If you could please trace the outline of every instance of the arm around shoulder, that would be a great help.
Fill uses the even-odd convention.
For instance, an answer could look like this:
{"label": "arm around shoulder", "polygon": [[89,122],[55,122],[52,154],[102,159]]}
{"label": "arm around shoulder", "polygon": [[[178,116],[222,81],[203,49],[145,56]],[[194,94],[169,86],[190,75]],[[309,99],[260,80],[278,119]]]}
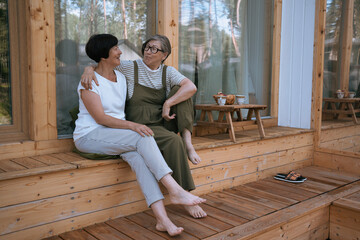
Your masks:
{"label": "arm around shoulder", "polygon": [[99,84],[95,75],[95,66],[89,66],[85,67],[84,71],[81,77],[81,85],[86,89],[92,89],[92,82],[93,80],[98,87],[99,85]]}

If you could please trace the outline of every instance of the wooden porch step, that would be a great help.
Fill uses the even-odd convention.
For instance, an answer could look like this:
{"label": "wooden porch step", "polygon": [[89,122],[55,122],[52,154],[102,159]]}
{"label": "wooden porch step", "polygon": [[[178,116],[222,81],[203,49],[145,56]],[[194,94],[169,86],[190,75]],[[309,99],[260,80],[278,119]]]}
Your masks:
{"label": "wooden porch step", "polygon": [[359,239],[360,237],[360,191],[350,194],[339,199],[333,202],[330,208],[330,239],[334,240],[338,240]]}
{"label": "wooden porch step", "polygon": [[[136,177],[126,162],[118,159],[97,161],[85,159],[73,152],[66,152],[4,160],[0,160],[0,239],[39,239],[88,226],[100,222],[145,211],[147,207],[144,198],[136,181]],[[238,140],[236,144],[230,141],[226,135],[212,135],[193,139],[194,146],[202,159],[201,163],[197,165],[190,165],[192,173],[196,186],[195,194],[201,195],[229,188],[268,177],[278,172],[286,172],[290,170],[310,166],[313,160],[313,132],[296,129],[279,128],[269,128],[267,138],[263,140],[253,137],[253,130],[241,131],[237,134]],[[275,201],[272,208],[264,207],[253,213],[242,210],[247,213],[249,218],[255,218],[261,215],[263,211],[270,211],[275,208],[283,205]],[[234,221],[240,221],[249,220],[238,216]],[[218,211],[213,207],[207,204],[204,208]],[[318,183],[319,187],[327,189],[328,185]],[[289,199],[288,204],[294,203]]]}
{"label": "wooden porch step", "polygon": [[84,158],[77,154],[72,152],[66,152],[64,153],[58,153],[28,157],[3,160],[0,161],[0,181],[23,177],[62,171],[67,170],[76,169],[99,166],[116,163],[122,162],[122,159],[98,160],[91,160]]}
{"label": "wooden porch step", "polygon": [[[309,179],[305,183],[295,184],[278,181],[269,178],[231,188],[223,191],[202,195],[208,201],[201,206],[207,211],[208,217],[201,219],[193,219],[179,206],[170,205],[166,206],[169,216],[176,225],[184,227],[184,232],[175,239],[206,239],[210,240],[225,239],[327,239],[329,235],[329,207],[331,203],[343,198],[353,201],[359,201],[360,185],[360,175],[352,174],[312,166],[297,170]],[[172,239],[165,233],[156,231],[155,226],[156,221],[151,210],[146,211],[128,216],[114,219],[78,230],[64,233],[48,239],[69,240],[84,239]]]}

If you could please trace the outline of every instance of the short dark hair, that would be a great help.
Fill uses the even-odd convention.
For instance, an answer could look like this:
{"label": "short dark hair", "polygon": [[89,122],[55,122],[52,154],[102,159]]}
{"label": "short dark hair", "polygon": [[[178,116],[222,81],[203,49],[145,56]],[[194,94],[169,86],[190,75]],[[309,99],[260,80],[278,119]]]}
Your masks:
{"label": "short dark hair", "polygon": [[144,50],[147,45],[150,41],[159,41],[161,44],[161,49],[162,49],[164,53],[168,53],[167,56],[162,62],[164,62],[166,59],[171,53],[171,45],[169,40],[166,36],[162,35],[156,34],[145,41],[142,46],[142,54],[144,57]]}
{"label": "short dark hair", "polygon": [[114,36],[110,34],[95,34],[90,37],[85,48],[87,56],[96,62],[100,62],[101,58],[105,58],[105,59],[109,57],[109,53],[110,49],[118,44],[118,39]]}

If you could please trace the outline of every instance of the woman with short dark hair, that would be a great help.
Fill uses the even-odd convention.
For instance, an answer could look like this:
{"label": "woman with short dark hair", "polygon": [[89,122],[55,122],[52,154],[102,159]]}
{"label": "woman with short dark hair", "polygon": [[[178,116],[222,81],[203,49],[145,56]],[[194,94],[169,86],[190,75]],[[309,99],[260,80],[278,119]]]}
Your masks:
{"label": "woman with short dark hair", "polygon": [[[164,65],[163,63],[171,53],[171,47],[169,39],[165,36],[161,35],[155,35],[144,42],[142,49],[143,58],[135,61],[121,61],[121,64],[115,68],[125,75],[127,83],[128,89],[126,108],[126,113],[127,119],[139,123],[146,125],[154,131],[155,135],[154,137],[168,165],[173,171],[173,177],[184,189],[190,191],[195,189],[188,162],[188,158],[194,164],[198,164],[201,160],[194,148],[191,141],[191,133],[193,128],[194,112],[191,98],[196,91],[196,87],[192,82],[173,67]],[[82,77],[82,83],[84,87],[91,88],[92,78],[98,86],[96,78],[93,73],[93,67],[87,67]],[[185,206],[186,210],[195,218],[201,218],[206,216],[205,212],[199,205],[193,206]],[[177,133],[181,133],[180,137]]]}
{"label": "woman with short dark hair", "polygon": [[169,193],[170,202],[174,204],[189,205],[196,205],[205,201],[204,199],[193,195],[186,191],[171,177],[172,171],[166,163],[153,137],[154,133],[148,126],[130,121],[125,120],[125,105],[127,90],[125,77],[114,68],[120,64],[120,56],[122,53],[117,46],[118,42],[117,38],[109,34],[98,34],[91,37],[86,45],[86,52],[90,58],[98,63],[95,69],[95,73],[96,77],[99,82],[99,86],[92,84],[92,89],[87,90],[79,84],[78,88],[79,100],[79,112],[75,130],[73,135],[76,148],[82,152],[115,155],[121,155],[122,159],[128,163],[136,174],[137,180],[143,192],[148,205],[151,207],[157,220],[156,229],[160,231],[166,231],[172,236],[180,234],[184,228],[175,226],[167,216],[163,201],[164,198],[158,185],[158,180],[166,187]]}

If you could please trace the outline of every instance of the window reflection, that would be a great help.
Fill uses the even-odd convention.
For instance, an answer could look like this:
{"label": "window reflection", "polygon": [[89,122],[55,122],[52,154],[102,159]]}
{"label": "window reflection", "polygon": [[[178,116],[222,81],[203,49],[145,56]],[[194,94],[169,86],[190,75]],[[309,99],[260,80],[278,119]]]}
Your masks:
{"label": "window reflection", "polygon": [[78,96],[76,90],[84,67],[93,62],[85,54],[85,44],[91,35],[99,33],[109,33],[115,35],[119,40],[119,46],[123,53],[121,57],[124,60],[132,60],[140,58],[141,45],[146,38],[155,33],[155,0],[143,0],[139,1],[127,0],[102,0],[104,1],[90,0],[86,1],[80,0],[54,0],[55,16],[56,58],[56,81],[57,103],[57,120],[58,134],[60,138],[67,137],[71,137],[74,126],[71,125],[71,117],[69,111],[78,105]]}
{"label": "window reflection", "polygon": [[[337,90],[344,87],[346,91],[353,92],[358,92],[357,97],[360,97],[360,91],[359,87],[360,81],[360,0],[353,0],[353,11],[347,12],[344,1],[338,0],[328,0],[327,4],[325,38],[324,69],[324,73],[323,98],[334,97]],[[352,34],[352,39],[347,40],[352,42],[347,45],[351,46],[350,65],[340,65],[345,59],[341,60],[342,51],[343,51],[342,43],[344,47],[346,39],[344,33],[346,24],[351,24]],[[342,81],[340,74],[341,67],[345,68],[349,68],[349,75],[344,76]],[[351,19],[352,23],[345,23],[345,21],[349,21],[346,17],[345,13],[352,14]],[[345,72],[346,69],[341,69]]]}
{"label": "window reflection", "polygon": [[338,63],[340,59],[339,47],[340,47],[341,22],[342,10],[342,1],[340,0],[327,1],[326,25],[325,32],[325,42],[324,65],[323,95],[324,98],[332,97],[340,85],[339,78],[339,70]]}
{"label": "window reflection", "polygon": [[8,13],[8,4],[6,0],[0,0],[0,125],[8,125],[12,124],[12,115],[11,92],[11,88],[10,67],[10,59],[9,40],[9,36]]}
{"label": "window reflection", "polygon": [[226,94],[237,94],[246,95],[246,103],[265,104],[269,106],[267,110],[262,112],[263,115],[270,115],[271,79],[272,24],[273,2],[269,0],[238,0],[234,1],[216,0],[205,1],[195,0],[179,0],[180,14],[179,70],[197,85],[198,91],[195,99],[195,103],[213,103],[212,95],[220,91]]}
{"label": "window reflection", "polygon": [[350,63],[349,85],[349,91],[354,92],[356,93],[356,97],[360,97],[360,0],[355,0],[354,2],[353,23],[353,32],[352,47]]}

